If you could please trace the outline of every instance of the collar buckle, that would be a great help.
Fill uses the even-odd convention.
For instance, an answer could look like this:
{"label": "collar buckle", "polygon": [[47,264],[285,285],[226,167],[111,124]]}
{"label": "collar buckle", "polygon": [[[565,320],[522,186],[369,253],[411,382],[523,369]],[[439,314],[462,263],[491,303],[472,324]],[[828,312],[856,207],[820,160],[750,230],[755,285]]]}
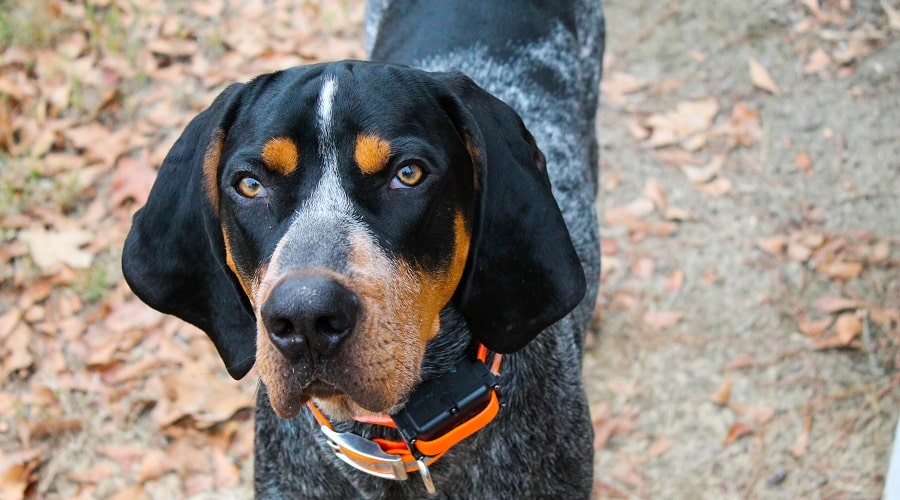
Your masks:
{"label": "collar buckle", "polygon": [[359,470],[366,473],[387,479],[400,480],[406,480],[408,477],[402,457],[384,452],[378,444],[355,434],[337,432],[322,424],[321,429],[327,439],[329,444],[339,459]]}

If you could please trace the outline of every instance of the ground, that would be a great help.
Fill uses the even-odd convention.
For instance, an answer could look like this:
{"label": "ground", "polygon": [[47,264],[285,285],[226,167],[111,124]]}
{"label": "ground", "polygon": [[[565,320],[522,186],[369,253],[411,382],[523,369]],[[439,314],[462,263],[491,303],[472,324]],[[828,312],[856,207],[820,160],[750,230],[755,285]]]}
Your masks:
{"label": "ground", "polygon": [[[877,498],[881,492],[900,401],[900,135],[900,4],[895,0],[759,0],[728,2],[634,0],[606,2],[608,41],[599,135],[602,146],[600,201],[604,262],[600,297],[584,368],[596,430],[596,498]],[[0,1],[0,378],[0,498],[246,498],[251,493],[253,375],[231,382],[202,332],[143,307],[123,284],[118,262],[131,214],[144,200],[162,158],[186,123],[229,82],[294,64],[362,55],[360,2],[273,2],[52,1]]]}

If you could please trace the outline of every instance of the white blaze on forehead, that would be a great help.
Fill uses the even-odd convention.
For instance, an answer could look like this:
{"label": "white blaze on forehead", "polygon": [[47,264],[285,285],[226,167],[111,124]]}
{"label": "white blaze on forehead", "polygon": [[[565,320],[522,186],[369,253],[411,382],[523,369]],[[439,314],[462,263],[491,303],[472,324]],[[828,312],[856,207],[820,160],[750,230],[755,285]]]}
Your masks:
{"label": "white blaze on forehead", "polygon": [[363,226],[354,212],[351,201],[343,187],[338,169],[338,160],[334,135],[333,110],[337,88],[335,77],[325,77],[318,99],[316,110],[316,127],[318,135],[318,148],[322,163],[321,175],[313,191],[294,213],[291,224],[277,245],[272,257],[263,282],[270,285],[289,268],[302,267],[322,267],[340,271],[341,263],[327,261],[328,249],[343,244],[350,233],[363,230]]}
{"label": "white blaze on forehead", "polygon": [[319,152],[322,157],[326,172],[330,170],[336,170],[337,165],[336,150],[333,134],[333,108],[337,87],[337,81],[332,77],[326,77],[324,82],[320,91],[317,108],[317,129],[319,135],[318,140]]}

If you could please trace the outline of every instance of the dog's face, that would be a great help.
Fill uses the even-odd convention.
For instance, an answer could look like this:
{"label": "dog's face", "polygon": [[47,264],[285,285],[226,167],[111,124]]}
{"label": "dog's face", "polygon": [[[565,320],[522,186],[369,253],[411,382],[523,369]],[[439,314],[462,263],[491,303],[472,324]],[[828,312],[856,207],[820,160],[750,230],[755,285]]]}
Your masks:
{"label": "dog's face", "polygon": [[584,288],[583,274],[550,191],[540,152],[514,112],[460,75],[431,74],[398,66],[350,62],[300,68],[264,76],[224,92],[211,107],[192,122],[165,161],[146,207],[138,213],[123,256],[126,279],[140,297],[156,308],[178,315],[208,331],[233,375],[241,377],[255,360],[277,414],[291,418],[311,397],[338,420],[366,411],[383,412],[401,403],[417,382],[426,345],[440,333],[440,312],[452,303],[466,319],[477,339],[500,351],[515,351],[578,303]]}
{"label": "dog's face", "polygon": [[439,331],[439,314],[453,296],[463,274],[469,248],[474,189],[472,164],[464,141],[431,92],[423,91],[425,84],[400,75],[385,82],[383,74],[367,75],[364,67],[303,76],[268,96],[265,104],[242,109],[227,133],[211,143],[204,166],[207,195],[218,205],[228,264],[252,303],[257,322],[257,367],[276,411],[284,417],[295,414],[304,400],[313,397],[331,408],[351,409],[354,405],[380,412],[396,404],[414,386],[425,346]]}

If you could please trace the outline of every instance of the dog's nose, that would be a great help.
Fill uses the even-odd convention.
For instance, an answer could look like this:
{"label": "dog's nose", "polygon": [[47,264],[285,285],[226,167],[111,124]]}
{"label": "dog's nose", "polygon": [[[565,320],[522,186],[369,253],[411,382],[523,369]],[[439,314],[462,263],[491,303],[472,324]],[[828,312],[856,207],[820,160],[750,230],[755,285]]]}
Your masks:
{"label": "dog's nose", "polygon": [[359,299],[353,292],[334,280],[324,276],[313,275],[309,276],[287,278],[277,284],[262,307],[261,311],[262,319],[272,343],[289,359],[297,359],[312,351],[324,357],[334,356],[343,342],[352,332],[356,323],[359,309]]}

